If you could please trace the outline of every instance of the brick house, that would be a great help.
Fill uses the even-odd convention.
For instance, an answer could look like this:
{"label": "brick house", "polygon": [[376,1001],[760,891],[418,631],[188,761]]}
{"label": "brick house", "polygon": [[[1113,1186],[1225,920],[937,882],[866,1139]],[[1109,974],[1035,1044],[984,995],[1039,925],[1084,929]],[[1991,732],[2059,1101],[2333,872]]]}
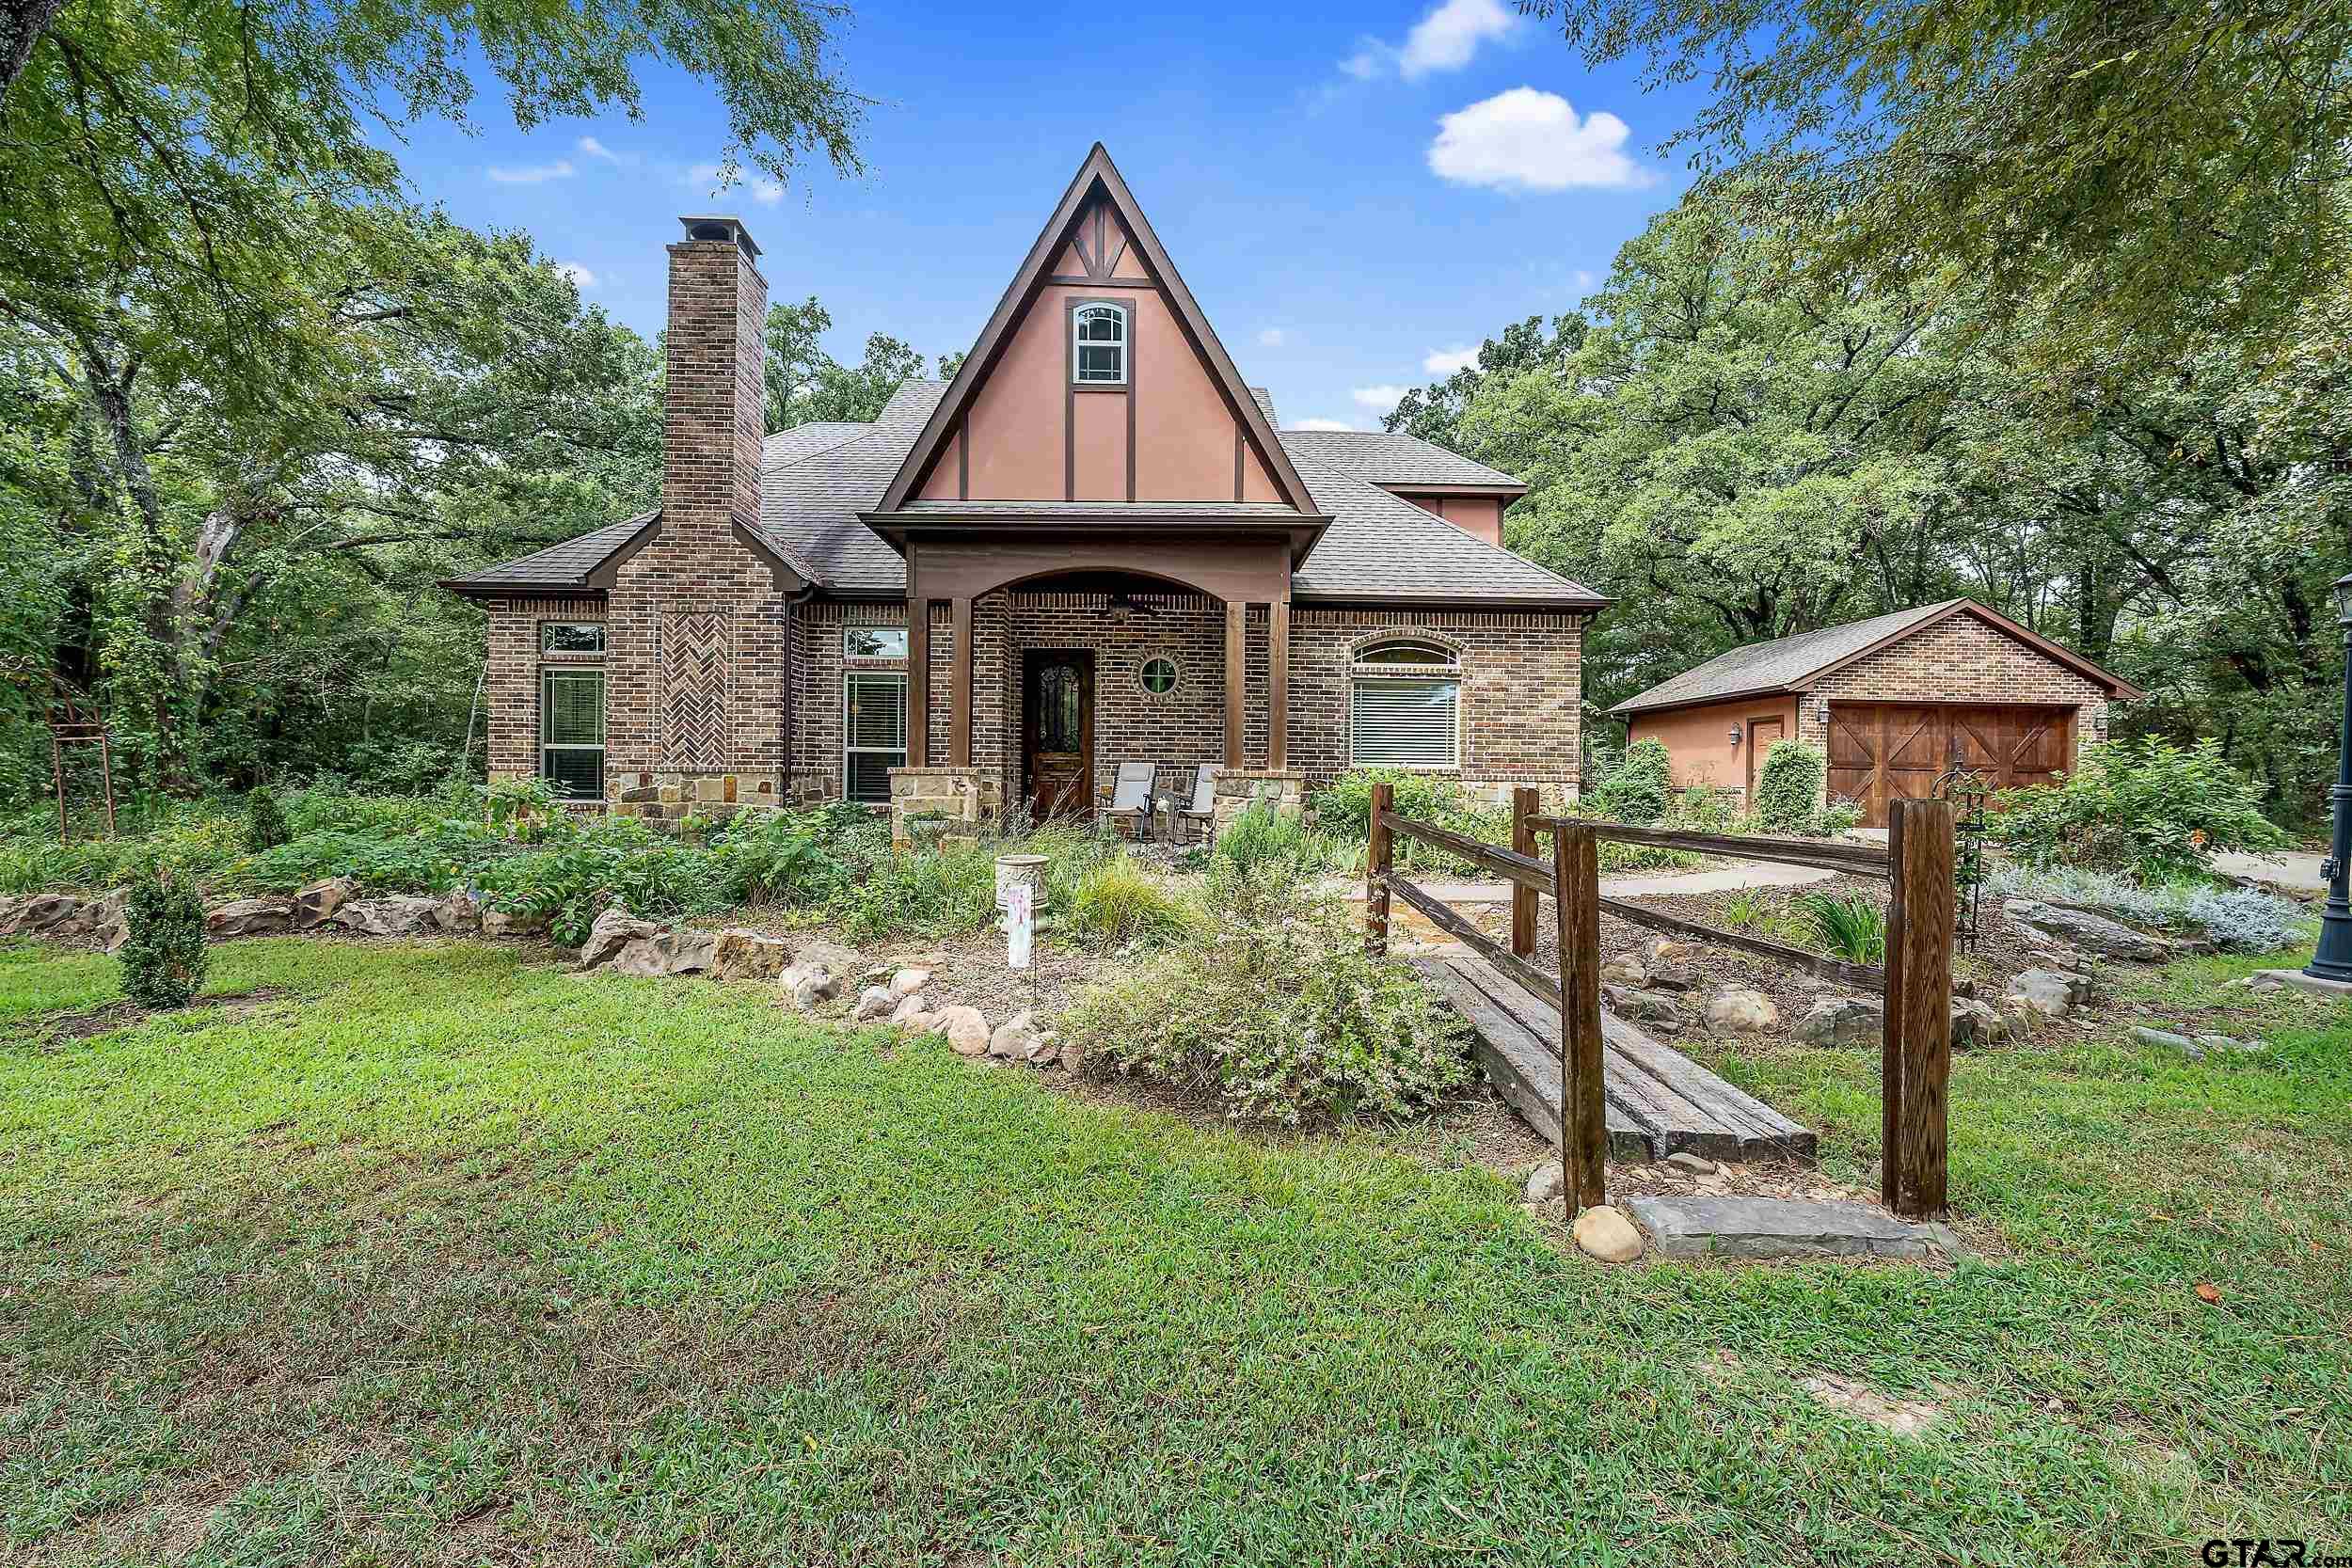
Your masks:
{"label": "brick house", "polygon": [[1245,382],[1099,144],[1063,195],[953,380],[903,384],[872,423],[817,423],[762,434],[767,288],[753,239],[735,217],[689,218],[671,258],[661,507],[445,585],[487,610],[491,773],[545,776],[566,794],[644,816],[846,798],[976,819],[1014,802],[1041,816],[1099,809],[1124,761],[1154,761],[1179,793],[1200,763],[1220,765],[1225,795],[1269,790],[1286,800],[1357,765],[1386,764],[1440,771],[1486,790],[1531,782],[1565,797],[1577,775],[1581,626],[1603,599],[1500,547],[1501,515],[1523,484],[1409,436],[1279,430],[1269,398]]}
{"label": "brick house", "polygon": [[1655,736],[1669,746],[1677,786],[1708,785],[1752,793],[1765,751],[1783,738],[1795,738],[1827,753],[1827,794],[1861,802],[1865,826],[1884,827],[1890,799],[1927,797],[1945,771],[1961,765],[1998,788],[2042,783],[2075,766],[2082,746],[2106,739],[2108,705],[2143,695],[2127,682],[1985,607],[1963,597],[1735,649],[1618,704],[1611,712],[1626,720],[1629,742]]}

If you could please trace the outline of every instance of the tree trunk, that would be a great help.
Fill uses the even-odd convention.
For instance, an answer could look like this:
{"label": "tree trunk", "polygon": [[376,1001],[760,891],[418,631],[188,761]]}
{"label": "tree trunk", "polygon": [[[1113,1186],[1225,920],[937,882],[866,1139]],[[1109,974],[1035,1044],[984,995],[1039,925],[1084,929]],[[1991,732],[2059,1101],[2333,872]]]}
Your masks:
{"label": "tree trunk", "polygon": [[0,103],[4,103],[13,84],[25,69],[32,52],[60,8],[61,0],[0,0]]}

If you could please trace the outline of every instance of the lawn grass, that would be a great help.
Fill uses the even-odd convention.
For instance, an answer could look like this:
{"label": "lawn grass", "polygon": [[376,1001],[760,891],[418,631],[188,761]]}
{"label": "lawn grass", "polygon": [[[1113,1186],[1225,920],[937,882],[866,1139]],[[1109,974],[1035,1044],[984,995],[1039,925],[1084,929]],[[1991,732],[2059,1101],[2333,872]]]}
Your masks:
{"label": "lawn grass", "polygon": [[[1255,1140],[1056,1093],[1025,1069],[977,1069],[933,1042],[832,1033],[776,1011],[757,988],[573,976],[514,947],[294,941],[223,944],[197,1008],[81,1038],[40,1021],[116,995],[112,959],[0,945],[0,1562],[1822,1562],[2187,1560],[2211,1534],[2352,1540],[2352,1009],[2249,998],[2274,1056],[2183,1064],[2101,1036],[1963,1058],[1953,1076],[1954,1203],[2001,1251],[1956,1268],[1601,1266],[1561,1252],[1491,1173],[1408,1157],[1425,1136]],[[1868,1068],[1856,1053],[1792,1051],[1721,1065],[1823,1131],[1833,1166],[1867,1161],[1877,1112]],[[1945,1406],[1942,1423],[1904,1439],[1820,1406],[1799,1381],[1819,1371]],[[2150,1006],[2195,1007],[2249,961],[2201,960],[2151,982]]]}

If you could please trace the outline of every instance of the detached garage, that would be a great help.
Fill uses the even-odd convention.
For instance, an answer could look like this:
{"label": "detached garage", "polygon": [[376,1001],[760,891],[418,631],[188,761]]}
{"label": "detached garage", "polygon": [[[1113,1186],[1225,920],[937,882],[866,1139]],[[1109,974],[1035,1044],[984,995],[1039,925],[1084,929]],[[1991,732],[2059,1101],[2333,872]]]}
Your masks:
{"label": "detached garage", "polygon": [[1883,827],[1890,800],[1931,796],[1938,778],[1958,766],[2002,788],[2043,783],[2074,766],[2080,746],[2106,738],[2108,705],[2142,695],[2137,688],[1971,599],[1956,599],[1733,650],[1620,704],[1611,711],[1628,723],[1629,741],[1661,737],[1673,754],[1675,783],[1752,791],[1763,755],[1776,740],[1793,736],[1827,754],[1829,793],[1862,802],[1865,826]]}

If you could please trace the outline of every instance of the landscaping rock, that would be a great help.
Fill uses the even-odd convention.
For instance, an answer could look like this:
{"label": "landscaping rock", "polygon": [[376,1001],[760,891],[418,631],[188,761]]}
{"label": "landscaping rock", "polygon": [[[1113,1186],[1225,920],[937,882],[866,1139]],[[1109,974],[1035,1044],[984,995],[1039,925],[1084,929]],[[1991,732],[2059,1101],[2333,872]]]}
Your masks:
{"label": "landscaping rock", "polygon": [[1764,1259],[1842,1257],[1919,1259],[1949,1251],[1950,1233],[1940,1227],[1915,1226],[1875,1207],[1858,1203],[1728,1196],[1642,1196],[1626,1199],[1622,1205],[1649,1235],[1660,1256]]}
{"label": "landscaping rock", "polygon": [[288,898],[273,896],[236,900],[207,911],[204,929],[208,938],[216,939],[274,935],[291,930],[293,923],[293,902]]}
{"label": "landscaping rock", "polygon": [[80,913],[84,900],[73,895],[41,893],[12,899],[0,906],[0,935],[49,935]]}
{"label": "landscaping rock", "polygon": [[2077,973],[2034,968],[2010,977],[2003,1001],[2021,1010],[2048,1019],[2064,1018],[2089,1000],[2090,988],[2088,979]]}
{"label": "landscaping rock", "polygon": [[358,895],[360,886],[355,879],[346,877],[330,879],[310,884],[293,895],[292,929],[307,931],[331,919],[342,907]]}
{"label": "landscaping rock", "polygon": [[2010,920],[2028,932],[2105,956],[2153,964],[2172,956],[2178,944],[2169,940],[2142,933],[2103,916],[2076,909],[2019,898],[2007,899],[2005,909]]}
{"label": "landscaping rock", "polygon": [[893,974],[887,988],[895,997],[902,998],[921,991],[930,979],[931,972],[929,968],[900,967]]}
{"label": "landscaping rock", "polygon": [[1025,1062],[1036,1061],[1041,1055],[1050,1057],[1054,1052],[1049,1039],[1037,1029],[1033,1012],[1024,1009],[992,1032],[987,1048],[988,1054],[993,1057]]}
{"label": "landscaping rock", "polygon": [[471,895],[461,890],[445,895],[436,906],[433,916],[434,927],[446,933],[458,934],[479,931],[483,925],[483,910]]}
{"label": "landscaping rock", "polygon": [[1955,998],[1951,1004],[1951,1043],[1955,1049],[1993,1046],[2003,1040],[2009,1033],[2009,1022],[2000,1012],[1986,1003],[1971,998]]}
{"label": "landscaping rock", "polygon": [[356,934],[381,937],[405,937],[424,933],[432,924],[437,902],[430,897],[411,895],[389,895],[343,904],[329,924]]}
{"label": "landscaping rock", "polygon": [[1652,936],[1645,944],[1643,962],[1647,972],[1647,985],[1651,988],[1680,991],[1693,989],[1698,981],[1691,962],[1692,951],[1689,944],[1662,936]]}
{"label": "landscaping rock", "polygon": [[890,1017],[899,1001],[886,987],[870,987],[862,991],[852,1012],[852,1020],[863,1022]]}
{"label": "landscaping rock", "polygon": [[792,960],[792,945],[787,940],[739,928],[729,928],[717,932],[709,972],[711,978],[725,980],[775,980]]}
{"label": "landscaping rock", "polygon": [[1680,1169],[1702,1175],[1710,1175],[1716,1172],[1717,1166],[1712,1161],[1686,1150],[1678,1150],[1668,1155],[1663,1163]]}
{"label": "landscaping rock", "polygon": [[1525,1201],[1531,1204],[1546,1203],[1561,1197],[1565,1183],[1565,1169],[1560,1160],[1550,1159],[1537,1165],[1531,1174],[1525,1186]]}
{"label": "landscaping rock", "polygon": [[482,935],[493,938],[523,938],[539,936],[546,932],[549,924],[548,915],[535,911],[516,911],[485,909],[480,916]]}
{"label": "landscaping rock", "polygon": [[102,951],[114,954],[128,940],[127,907],[129,889],[119,889],[110,893],[97,904],[97,911],[91,922],[89,936]]}
{"label": "landscaping rock", "polygon": [[1647,968],[1634,956],[1621,955],[1603,961],[1599,970],[1599,978],[1605,985],[1612,984],[1632,990],[1645,990],[1650,982]]}
{"label": "landscaping rock", "polygon": [[660,941],[666,958],[665,973],[675,974],[707,974],[714,958],[717,933],[709,930],[683,929],[668,933]]}
{"label": "landscaping rock", "polygon": [[1880,998],[1826,998],[1816,1003],[1798,1026],[1798,1037],[1809,1044],[1832,1046],[1855,1045],[1881,1040],[1883,1031],[1883,1002]]}
{"label": "landscaping rock", "polygon": [[823,938],[810,937],[800,941],[793,952],[793,962],[804,967],[822,967],[839,977],[860,973],[860,960],[855,953],[838,943]]}
{"label": "landscaping rock", "polygon": [[2262,971],[2226,983],[2225,989],[2241,989],[2260,993],[2273,992],[2285,989],[2287,982],[2279,973],[2272,971]]}
{"label": "landscaping rock", "polygon": [[650,939],[660,934],[660,928],[651,922],[637,918],[616,906],[606,910],[597,916],[579,955],[578,970],[592,970],[610,964],[632,942]]}
{"label": "landscaping rock", "polygon": [[2266,1050],[2265,1044],[2259,1041],[2246,1041],[2220,1035],[2204,1034],[2196,1037],[2196,1043],[2207,1050],[2242,1053],[2257,1053]]}
{"label": "landscaping rock", "polygon": [[2205,1054],[2203,1047],[2185,1035],[2147,1025],[2134,1025],[2130,1031],[2134,1039],[2142,1044],[2177,1051],[2189,1060],[2201,1060]]}
{"label": "landscaping rock", "polygon": [[1080,1071],[1086,1064],[1087,1054],[1083,1047],[1074,1041],[1066,1041],[1057,1046],[1055,1058],[1064,1072],[1074,1074]]}
{"label": "landscaping rock", "polygon": [[918,992],[899,999],[888,1018],[889,1023],[914,1028],[920,1033],[928,1029],[928,1023],[916,1023],[918,1019],[928,1020],[931,1010],[925,993]]}
{"label": "landscaping rock", "polygon": [[797,1011],[807,1012],[837,997],[841,990],[841,982],[833,970],[824,964],[800,961],[787,968],[778,978],[778,987]]}
{"label": "landscaping rock", "polygon": [[1682,1023],[1681,1014],[1671,997],[1653,991],[1628,989],[1617,985],[1605,984],[1600,988],[1604,1006],[1621,1018],[1663,1023],[1677,1027]]}
{"label": "landscaping rock", "polygon": [[952,1050],[963,1056],[980,1056],[988,1052],[993,1036],[984,1015],[977,1008],[967,1006],[952,1006],[934,1015],[934,1028],[946,1035]]}
{"label": "landscaping rock", "polygon": [[1704,1016],[1707,1025],[1711,1029],[1750,1032],[1759,1032],[1775,1026],[1778,1022],[1777,1007],[1759,991],[1744,988],[1727,987],[1714,991],[1706,1001]]}
{"label": "landscaping rock", "polygon": [[1571,1235],[1579,1249],[1601,1260],[1619,1263],[1634,1261],[1642,1256],[1645,1246],[1641,1233],[1621,1210],[1603,1204],[1587,1210],[1576,1219]]}

